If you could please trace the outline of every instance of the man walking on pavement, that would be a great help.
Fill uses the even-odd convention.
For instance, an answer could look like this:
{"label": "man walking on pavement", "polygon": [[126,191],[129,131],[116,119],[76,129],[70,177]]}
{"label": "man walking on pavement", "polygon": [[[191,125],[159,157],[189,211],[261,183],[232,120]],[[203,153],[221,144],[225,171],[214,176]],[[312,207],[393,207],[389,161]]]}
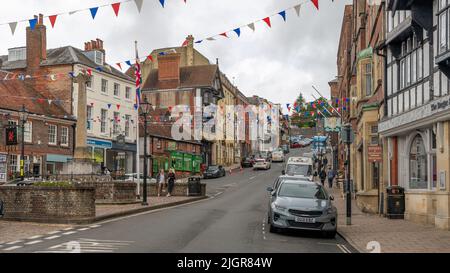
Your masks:
{"label": "man walking on pavement", "polygon": [[328,184],[330,189],[332,188],[333,182],[334,179],[336,175],[335,171],[330,167],[332,166],[329,166],[328,175],[327,173],[328,179]]}

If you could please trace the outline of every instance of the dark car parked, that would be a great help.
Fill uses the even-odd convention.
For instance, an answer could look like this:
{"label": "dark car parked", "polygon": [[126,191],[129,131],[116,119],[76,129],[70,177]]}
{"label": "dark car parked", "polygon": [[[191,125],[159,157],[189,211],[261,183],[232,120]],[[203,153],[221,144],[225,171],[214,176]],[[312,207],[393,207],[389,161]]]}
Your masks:
{"label": "dark car parked", "polygon": [[255,160],[254,156],[247,156],[249,157],[244,157],[241,162],[241,166],[244,168],[249,168],[253,167]]}
{"label": "dark car parked", "polygon": [[226,174],[226,172],[223,166],[210,165],[206,170],[203,175],[203,178],[206,179],[211,178],[215,178],[224,177]]}

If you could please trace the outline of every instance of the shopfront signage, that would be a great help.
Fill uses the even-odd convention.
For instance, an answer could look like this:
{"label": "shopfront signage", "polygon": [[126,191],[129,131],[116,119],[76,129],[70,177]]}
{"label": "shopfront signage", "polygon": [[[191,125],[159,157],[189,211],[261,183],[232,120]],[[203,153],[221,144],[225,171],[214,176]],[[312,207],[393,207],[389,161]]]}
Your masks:
{"label": "shopfront signage", "polygon": [[382,148],[379,146],[369,146],[368,149],[368,158],[369,162],[382,162]]}
{"label": "shopfront signage", "polygon": [[107,141],[103,140],[95,139],[88,138],[87,141],[87,145],[90,146],[102,148],[111,149],[112,147],[112,143],[111,141]]}

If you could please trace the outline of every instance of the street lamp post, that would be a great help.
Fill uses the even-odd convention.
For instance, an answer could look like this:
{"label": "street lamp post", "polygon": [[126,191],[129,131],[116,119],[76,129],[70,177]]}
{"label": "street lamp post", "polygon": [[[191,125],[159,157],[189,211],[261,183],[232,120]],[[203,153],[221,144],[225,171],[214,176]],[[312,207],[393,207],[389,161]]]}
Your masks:
{"label": "street lamp post", "polygon": [[143,178],[143,199],[142,203],[143,207],[148,205],[147,198],[147,179],[148,175],[147,171],[148,167],[147,156],[148,158],[147,151],[147,118],[150,111],[151,105],[148,101],[146,97],[145,97],[143,102],[140,105],[140,116],[142,116],[144,120],[144,168],[143,173],[144,171]]}
{"label": "street lamp post", "polygon": [[346,175],[347,180],[346,183],[346,223],[347,225],[351,225],[351,194],[350,167],[350,146],[353,141],[354,137],[352,128],[351,124],[346,124],[343,128],[341,138],[342,136],[343,143],[347,144]]}
{"label": "street lamp post", "polygon": [[28,118],[28,114],[29,114],[25,107],[25,105],[22,105],[22,107],[19,113],[19,117],[21,124],[21,138],[22,136],[21,151],[20,170],[20,177],[21,181],[24,181],[24,166],[25,142],[25,138],[24,140],[25,134],[24,135],[25,128],[25,124]]}

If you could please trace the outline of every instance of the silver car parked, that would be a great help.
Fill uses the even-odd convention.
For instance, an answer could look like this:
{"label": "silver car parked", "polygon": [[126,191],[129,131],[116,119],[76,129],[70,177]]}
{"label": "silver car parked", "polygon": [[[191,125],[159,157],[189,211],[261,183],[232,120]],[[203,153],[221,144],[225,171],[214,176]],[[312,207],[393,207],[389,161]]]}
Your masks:
{"label": "silver car parked", "polygon": [[327,238],[334,238],[337,231],[337,210],[332,204],[333,197],[328,194],[321,184],[295,180],[284,180],[275,191],[272,187],[267,188],[271,195],[270,198],[268,218],[268,223],[270,226],[270,232],[277,232],[285,229],[310,230],[322,231]]}

